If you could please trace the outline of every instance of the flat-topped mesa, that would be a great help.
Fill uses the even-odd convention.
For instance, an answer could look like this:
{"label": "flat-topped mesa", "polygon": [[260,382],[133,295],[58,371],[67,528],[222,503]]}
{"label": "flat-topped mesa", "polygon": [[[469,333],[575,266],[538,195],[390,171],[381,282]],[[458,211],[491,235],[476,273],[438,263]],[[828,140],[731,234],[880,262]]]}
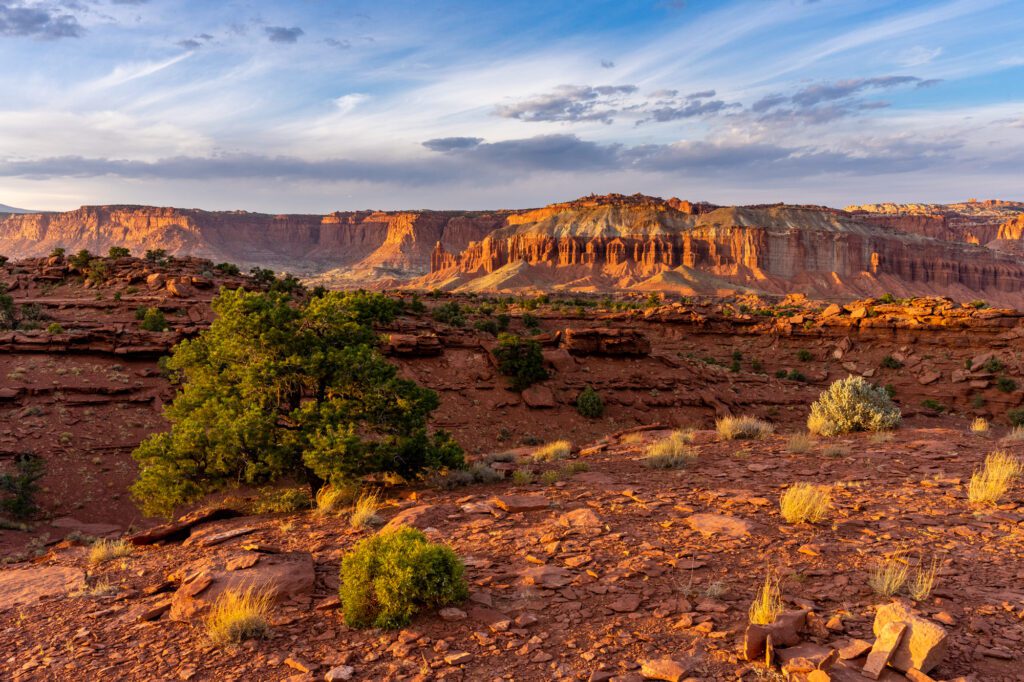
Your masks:
{"label": "flat-topped mesa", "polygon": [[971,199],[965,202],[946,204],[907,204],[885,203],[847,206],[846,210],[860,218],[893,229],[920,234],[939,239],[985,245],[997,239],[1004,239],[999,236],[1000,225],[1016,216],[1024,213],[1024,202]]}

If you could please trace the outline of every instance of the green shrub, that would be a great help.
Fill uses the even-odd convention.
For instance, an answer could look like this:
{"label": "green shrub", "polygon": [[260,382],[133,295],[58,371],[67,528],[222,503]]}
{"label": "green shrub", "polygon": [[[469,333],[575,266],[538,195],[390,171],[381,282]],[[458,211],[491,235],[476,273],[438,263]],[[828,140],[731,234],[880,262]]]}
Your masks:
{"label": "green shrub", "polygon": [[[159,332],[164,331],[167,327],[167,321],[162,311],[159,308],[151,307],[145,309],[142,315],[140,327],[145,331]],[[138,310],[136,315],[138,319]]]}
{"label": "green shrub", "polygon": [[1010,425],[1015,427],[1024,426],[1024,407],[1007,410],[1006,414]]}
{"label": "green shrub", "polygon": [[1017,382],[1010,378],[1004,376],[998,378],[996,382],[996,388],[1000,391],[1006,393],[1010,393],[1017,389]]}
{"label": "green shrub", "polygon": [[775,372],[775,377],[779,379],[784,379],[786,378],[788,373],[785,369],[780,369]]}
{"label": "green shrub", "polygon": [[8,262],[9,260],[7,256],[0,255],[0,267],[5,266]]}
{"label": "green shrub", "polygon": [[47,333],[52,334],[60,334],[64,333],[63,327],[58,323],[54,322],[47,326]]}
{"label": "green shrub", "polygon": [[381,533],[359,542],[342,560],[339,592],[345,623],[351,627],[399,628],[407,625],[421,608],[436,608],[463,601],[468,595],[463,563],[453,550],[446,546],[429,542],[423,533],[413,528],[403,527],[392,531]]}
{"label": "green shrub", "polygon": [[48,256],[54,258],[64,258],[66,251],[64,247],[55,247]]}
{"label": "green shrub", "polygon": [[511,386],[514,390],[521,391],[535,383],[548,378],[548,374],[543,365],[543,358],[540,345],[535,341],[510,334],[504,333],[498,336],[498,346],[492,351],[497,360],[502,374],[511,378]]}
{"label": "green shrub", "polygon": [[292,513],[311,509],[313,501],[308,490],[300,488],[286,488],[280,489],[263,491],[252,506],[252,511],[257,514]]}
{"label": "green shrub", "polygon": [[802,373],[796,370],[791,370],[786,376],[787,379],[795,381],[806,382],[807,380],[806,376]]}
{"label": "green shrub", "polygon": [[992,357],[987,360],[981,367],[986,373],[997,373],[1003,370],[1005,366],[998,358]]}
{"label": "green shrub", "polygon": [[529,313],[524,313],[521,318],[524,326],[531,329],[539,327],[539,321],[537,317]]}
{"label": "green shrub", "polygon": [[35,455],[23,454],[14,458],[14,472],[0,474],[0,510],[16,518],[22,519],[31,516],[37,509],[34,499],[35,494],[38,490],[38,482],[44,473],[43,460]]}
{"label": "green shrub", "polygon": [[464,313],[459,303],[455,301],[451,301],[435,307],[432,313],[432,317],[437,321],[455,327],[463,327],[465,323]]}
{"label": "green shrub", "polygon": [[94,284],[100,284],[106,281],[109,275],[109,267],[106,261],[100,258],[91,258],[88,262],[85,268],[86,280]]}
{"label": "green shrub", "polygon": [[799,361],[806,362],[813,360],[813,355],[810,351],[805,349],[802,349],[797,352],[797,357]]}
{"label": "green shrub", "polygon": [[901,413],[885,389],[872,385],[860,376],[851,376],[835,382],[819,396],[818,400],[812,404],[807,425],[812,433],[828,436],[855,431],[879,431],[895,428],[901,420]]}
{"label": "green shrub", "polygon": [[497,321],[493,319],[487,319],[485,320],[479,320],[474,323],[474,328],[479,331],[490,334],[496,337],[500,331]]}
{"label": "green shrub", "polygon": [[899,369],[903,367],[903,363],[890,355],[885,355],[882,360],[880,364],[882,368],[895,369]]}
{"label": "green shrub", "polygon": [[934,399],[929,398],[922,401],[921,405],[927,410],[940,413],[945,411],[946,407],[940,402]]}
{"label": "green shrub", "polygon": [[603,400],[598,392],[588,385],[577,397],[576,406],[578,412],[581,416],[592,419],[598,418],[602,416],[604,411],[604,404]]}
{"label": "green shrub", "polygon": [[167,253],[165,249],[150,249],[145,252],[144,258],[148,261],[159,264],[165,262],[167,258]]}
{"label": "green shrub", "polygon": [[223,275],[238,276],[241,274],[240,269],[236,264],[225,262],[215,264],[214,269]]}
{"label": "green shrub", "polygon": [[108,252],[108,258],[123,258],[128,257],[132,254],[128,248],[117,246],[111,246]]}
{"label": "green shrub", "polygon": [[68,258],[68,263],[74,268],[83,271],[86,269],[93,256],[87,249],[83,249]]}

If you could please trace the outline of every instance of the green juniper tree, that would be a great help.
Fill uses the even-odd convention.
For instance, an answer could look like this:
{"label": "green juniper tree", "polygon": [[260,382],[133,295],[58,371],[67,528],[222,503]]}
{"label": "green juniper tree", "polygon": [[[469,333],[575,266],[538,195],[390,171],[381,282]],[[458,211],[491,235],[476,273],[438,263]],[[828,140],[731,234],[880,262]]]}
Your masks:
{"label": "green juniper tree", "polygon": [[408,478],[432,468],[463,466],[462,451],[445,432],[427,433],[427,419],[438,404],[437,394],[397,375],[397,370],[380,355],[372,322],[393,320],[399,305],[383,296],[364,292],[329,292],[300,304],[284,292],[225,291],[214,300],[215,322],[195,339],[182,341],[165,364],[173,382],[180,384],[180,392],[165,412],[172,429],[149,437],[132,453],[140,465],[140,476],[132,490],[144,512],[168,515],[178,506],[233,482],[263,483],[287,476],[306,481],[314,494],[326,480],[340,483],[378,472],[393,472]]}

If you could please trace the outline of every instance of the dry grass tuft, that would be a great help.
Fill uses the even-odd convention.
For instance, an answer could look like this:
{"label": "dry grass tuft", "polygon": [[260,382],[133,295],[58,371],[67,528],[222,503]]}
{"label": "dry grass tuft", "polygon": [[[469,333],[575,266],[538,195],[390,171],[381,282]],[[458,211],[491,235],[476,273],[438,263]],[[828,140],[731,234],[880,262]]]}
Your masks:
{"label": "dry grass tuft", "polygon": [[268,618],[272,601],[272,594],[265,592],[259,592],[250,587],[243,591],[228,590],[217,598],[205,620],[205,624],[209,637],[216,645],[235,644],[247,639],[265,637],[269,631],[269,623]]}
{"label": "dry grass tuft", "polygon": [[1005,442],[1019,442],[1024,441],[1024,426],[1015,426],[1002,440]]}
{"label": "dry grass tuft", "polygon": [[696,459],[697,453],[689,444],[692,440],[692,434],[688,431],[674,431],[668,436],[648,446],[642,462],[649,468],[662,469],[680,468]]}
{"label": "dry grass tuft", "polygon": [[872,444],[879,445],[891,442],[895,437],[893,433],[889,432],[875,432],[870,436],[869,440]]}
{"label": "dry grass tuft", "polygon": [[970,426],[970,431],[977,434],[986,435],[989,433],[990,427],[989,422],[984,417],[977,417],[972,422]]}
{"label": "dry grass tuft", "polygon": [[1005,494],[1024,470],[1021,461],[1005,451],[994,451],[987,456],[982,470],[976,471],[972,476],[968,486],[968,499],[973,504],[994,504]]}
{"label": "dry grass tuft", "polygon": [[568,456],[572,450],[572,445],[570,441],[566,440],[558,440],[539,447],[532,455],[532,460],[536,462],[560,460]]}
{"label": "dry grass tuft", "polygon": [[620,440],[620,443],[631,445],[642,443],[646,440],[646,432],[642,431],[637,432],[633,432],[623,435]]}
{"label": "dry grass tuft", "polygon": [[909,567],[902,553],[897,553],[882,560],[877,564],[868,579],[869,586],[878,594],[885,597],[890,597],[896,594],[904,585],[907,581],[909,573]]}
{"label": "dry grass tuft", "polygon": [[124,539],[109,540],[103,539],[99,539],[90,548],[88,559],[89,563],[94,564],[100,564],[113,559],[127,556],[131,554],[134,548],[132,544]]}
{"label": "dry grass tuft", "polygon": [[929,564],[922,563],[918,567],[913,577],[908,584],[908,593],[915,600],[920,602],[926,600],[930,595],[934,586],[939,567],[939,563],[937,559],[933,558]]}
{"label": "dry grass tuft", "polygon": [[773,623],[782,611],[782,603],[778,580],[770,574],[766,577],[749,609],[749,620],[751,624],[766,625]]}
{"label": "dry grass tuft", "polygon": [[726,417],[716,421],[716,430],[719,436],[725,440],[748,439],[760,439],[766,437],[774,432],[774,426],[766,421],[747,416],[739,417]]}
{"label": "dry grass tuft", "polygon": [[375,492],[362,493],[354,505],[349,520],[351,527],[358,529],[376,525],[380,520],[377,513],[381,506],[379,494]]}
{"label": "dry grass tuft", "polygon": [[794,484],[784,491],[780,499],[780,508],[783,518],[789,523],[794,524],[807,522],[815,523],[825,519],[832,507],[832,487],[825,485],[817,485],[800,482]]}
{"label": "dry grass tuft", "polygon": [[317,513],[321,515],[337,515],[344,509],[352,506],[359,496],[359,486],[343,486],[325,485],[318,490],[315,500]]}
{"label": "dry grass tuft", "polygon": [[797,433],[790,436],[787,442],[787,451],[794,454],[801,454],[809,452],[815,446],[815,440],[810,434],[802,433]]}

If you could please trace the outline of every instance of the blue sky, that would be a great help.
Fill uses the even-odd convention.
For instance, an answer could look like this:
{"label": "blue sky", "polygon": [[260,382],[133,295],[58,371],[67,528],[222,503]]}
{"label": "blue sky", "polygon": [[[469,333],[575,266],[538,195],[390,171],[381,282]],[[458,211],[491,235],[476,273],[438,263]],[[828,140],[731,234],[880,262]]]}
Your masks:
{"label": "blue sky", "polygon": [[426,2],[78,0],[0,0],[0,202],[29,208],[68,209],[82,204],[134,203],[283,212],[318,212],[365,208],[487,208],[535,206],[593,192],[636,192],[724,203],[787,202],[837,205],[881,201],[945,202],[974,197],[1024,198],[1024,0],[893,1],[817,0],[518,2]]}

